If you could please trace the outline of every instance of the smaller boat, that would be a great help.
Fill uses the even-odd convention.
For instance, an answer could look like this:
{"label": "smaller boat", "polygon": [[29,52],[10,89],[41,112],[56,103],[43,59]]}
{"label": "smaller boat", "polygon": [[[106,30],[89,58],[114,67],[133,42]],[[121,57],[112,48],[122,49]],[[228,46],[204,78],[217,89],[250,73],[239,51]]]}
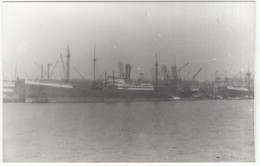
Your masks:
{"label": "smaller boat", "polygon": [[239,97],[227,97],[228,100],[238,100],[242,98]]}
{"label": "smaller boat", "polygon": [[177,96],[172,96],[169,100],[180,100],[182,98]]}

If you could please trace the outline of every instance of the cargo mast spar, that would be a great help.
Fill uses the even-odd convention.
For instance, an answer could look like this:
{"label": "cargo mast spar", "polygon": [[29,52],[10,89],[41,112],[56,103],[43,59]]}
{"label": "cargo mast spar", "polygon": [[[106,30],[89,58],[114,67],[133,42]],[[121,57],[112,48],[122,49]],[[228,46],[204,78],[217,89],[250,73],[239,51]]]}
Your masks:
{"label": "cargo mast spar", "polygon": [[95,72],[96,58],[96,44],[94,47],[94,60],[93,58],[94,64],[94,84],[95,82]]}
{"label": "cargo mast spar", "polygon": [[66,82],[69,82],[70,76],[70,50],[68,45],[67,48],[67,75]]}

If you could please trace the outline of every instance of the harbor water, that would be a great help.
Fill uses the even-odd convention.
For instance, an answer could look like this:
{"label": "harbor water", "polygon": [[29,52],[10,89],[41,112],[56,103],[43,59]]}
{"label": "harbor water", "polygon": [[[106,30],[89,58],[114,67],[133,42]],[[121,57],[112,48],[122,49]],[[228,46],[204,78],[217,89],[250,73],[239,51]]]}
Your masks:
{"label": "harbor water", "polygon": [[128,102],[106,103],[49,103],[45,104],[21,103],[3,103],[3,156],[4,162],[250,162],[254,161],[254,100],[197,100],[195,101],[171,101],[149,102]]}

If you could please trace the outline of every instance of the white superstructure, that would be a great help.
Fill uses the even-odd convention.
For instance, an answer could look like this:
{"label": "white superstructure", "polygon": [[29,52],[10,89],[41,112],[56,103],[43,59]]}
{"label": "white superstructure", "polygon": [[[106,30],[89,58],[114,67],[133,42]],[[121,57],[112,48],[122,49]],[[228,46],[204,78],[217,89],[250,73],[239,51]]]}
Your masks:
{"label": "white superstructure", "polygon": [[145,90],[152,91],[154,90],[154,86],[152,84],[148,83],[142,83],[139,85],[133,85],[125,83],[125,80],[120,78],[107,77],[109,78],[106,81],[106,86],[111,87],[113,86],[114,87],[119,90]]}
{"label": "white superstructure", "polygon": [[72,88],[74,87],[70,84],[56,83],[44,82],[40,82],[28,80],[25,80],[25,84],[28,85],[43,86],[53,87],[64,88]]}

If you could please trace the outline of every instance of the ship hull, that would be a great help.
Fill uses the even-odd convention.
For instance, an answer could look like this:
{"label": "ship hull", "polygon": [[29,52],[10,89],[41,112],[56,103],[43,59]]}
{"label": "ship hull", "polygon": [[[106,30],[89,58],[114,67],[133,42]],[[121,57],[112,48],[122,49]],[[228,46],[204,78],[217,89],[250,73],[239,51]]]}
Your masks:
{"label": "ship hull", "polygon": [[113,102],[124,101],[128,102],[133,101],[151,101],[166,100],[170,96],[166,93],[158,92],[151,90],[131,90],[115,89],[109,88],[97,89],[93,89],[89,86],[81,85],[74,85],[73,88],[64,88],[52,87],[42,86],[28,85],[26,88],[26,102]]}
{"label": "ship hull", "polygon": [[249,94],[249,93],[248,89],[244,88],[236,88],[228,86],[224,88],[224,98],[229,98],[227,99],[232,98],[236,98],[234,99],[242,98],[246,98]]}

